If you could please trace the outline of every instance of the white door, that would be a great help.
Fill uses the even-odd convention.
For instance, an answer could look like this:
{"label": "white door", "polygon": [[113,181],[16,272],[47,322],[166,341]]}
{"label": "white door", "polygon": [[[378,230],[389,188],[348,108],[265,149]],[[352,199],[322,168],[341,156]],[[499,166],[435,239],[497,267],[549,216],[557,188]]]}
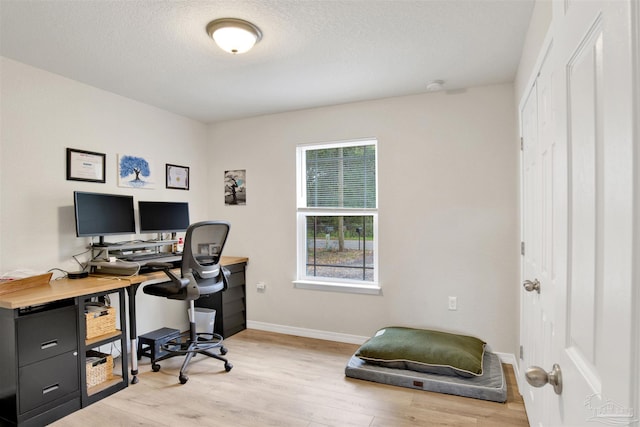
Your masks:
{"label": "white door", "polygon": [[[551,356],[555,301],[553,290],[557,283],[557,278],[552,261],[552,245],[554,240],[552,188],[557,185],[554,181],[557,176],[552,170],[556,146],[552,137],[553,130],[550,61],[551,47],[546,53],[537,78],[521,109],[522,147],[522,176],[523,190],[522,194],[523,240],[523,286],[521,302],[522,319],[521,324],[521,357],[520,366],[545,366],[554,363]],[[549,411],[545,410],[548,405],[548,394],[538,388],[531,387],[522,390],[530,420],[533,425],[549,425],[548,421]]]}
{"label": "white door", "polygon": [[[632,425],[637,422],[633,390],[638,390],[638,367],[634,358],[636,328],[633,324],[633,184],[634,174],[633,119],[634,67],[631,54],[633,35],[631,24],[637,4],[631,0],[598,1],[562,0],[553,3],[553,39],[534,88],[536,103],[535,150],[527,151],[527,135],[534,126],[526,125],[528,100],[522,108],[523,160],[523,227],[526,246],[523,261],[523,279],[540,282],[540,292],[522,290],[522,372],[535,365],[542,367],[529,372],[529,380],[540,388],[521,382],[530,420],[533,426],[583,426],[595,424]],[[561,374],[546,375],[556,363]],[[530,162],[539,175],[526,173]],[[553,387],[543,382],[561,382],[561,387]],[[535,268],[530,268],[530,257],[535,260]]]}

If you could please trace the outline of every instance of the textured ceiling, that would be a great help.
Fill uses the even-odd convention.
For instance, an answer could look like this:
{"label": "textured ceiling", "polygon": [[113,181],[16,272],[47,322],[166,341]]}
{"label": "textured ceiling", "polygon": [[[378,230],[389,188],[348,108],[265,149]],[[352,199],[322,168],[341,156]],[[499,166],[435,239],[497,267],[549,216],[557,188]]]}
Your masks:
{"label": "textured ceiling", "polygon": [[[210,122],[378,98],[423,93],[429,80],[443,79],[448,90],[513,81],[533,6],[533,0],[222,0],[201,1],[133,0],[55,0],[0,0],[0,55],[203,122]],[[221,17],[234,17],[248,20],[260,27],[264,35],[262,41],[246,54],[233,56],[220,50],[204,31],[208,22]]]}

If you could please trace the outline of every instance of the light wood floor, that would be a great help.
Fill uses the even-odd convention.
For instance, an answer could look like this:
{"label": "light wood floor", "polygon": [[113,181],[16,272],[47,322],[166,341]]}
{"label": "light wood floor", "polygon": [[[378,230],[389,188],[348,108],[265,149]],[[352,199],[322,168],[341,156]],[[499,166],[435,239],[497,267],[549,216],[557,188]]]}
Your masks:
{"label": "light wood floor", "polygon": [[509,385],[508,402],[504,404],[379,384],[345,377],[344,369],[349,357],[358,349],[356,345],[332,342],[252,330],[246,330],[226,340],[229,359],[235,367],[227,374],[221,362],[198,355],[189,368],[189,381],[184,385],[179,384],[177,377],[182,358],[175,358],[161,362],[162,368],[158,373],[152,372],[147,358],[142,358],[138,383],[54,423],[55,427],[148,426],[303,426],[309,427],[330,426],[528,426],[522,399],[518,392],[512,368],[505,364]]}

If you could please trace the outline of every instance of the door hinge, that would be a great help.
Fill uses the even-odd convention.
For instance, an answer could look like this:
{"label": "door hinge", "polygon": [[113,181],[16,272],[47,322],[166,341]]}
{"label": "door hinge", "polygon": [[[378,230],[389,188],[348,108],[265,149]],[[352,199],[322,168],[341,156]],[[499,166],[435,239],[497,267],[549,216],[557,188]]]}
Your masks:
{"label": "door hinge", "polygon": [[523,150],[524,143],[523,141],[523,137],[520,137],[520,148],[522,152]]}
{"label": "door hinge", "polygon": [[519,347],[519,357],[522,361],[523,357],[523,347],[521,344]]}
{"label": "door hinge", "polygon": [[521,241],[521,255],[524,256],[525,254],[525,242]]}

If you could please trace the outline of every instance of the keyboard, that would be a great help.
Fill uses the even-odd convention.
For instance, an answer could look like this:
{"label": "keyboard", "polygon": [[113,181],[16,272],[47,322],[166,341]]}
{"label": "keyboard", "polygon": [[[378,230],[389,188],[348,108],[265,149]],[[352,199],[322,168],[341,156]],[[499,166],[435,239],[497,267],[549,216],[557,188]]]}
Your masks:
{"label": "keyboard", "polygon": [[139,254],[133,254],[126,257],[125,260],[130,261],[145,261],[149,260],[158,259],[174,256],[172,253],[143,253]]}

